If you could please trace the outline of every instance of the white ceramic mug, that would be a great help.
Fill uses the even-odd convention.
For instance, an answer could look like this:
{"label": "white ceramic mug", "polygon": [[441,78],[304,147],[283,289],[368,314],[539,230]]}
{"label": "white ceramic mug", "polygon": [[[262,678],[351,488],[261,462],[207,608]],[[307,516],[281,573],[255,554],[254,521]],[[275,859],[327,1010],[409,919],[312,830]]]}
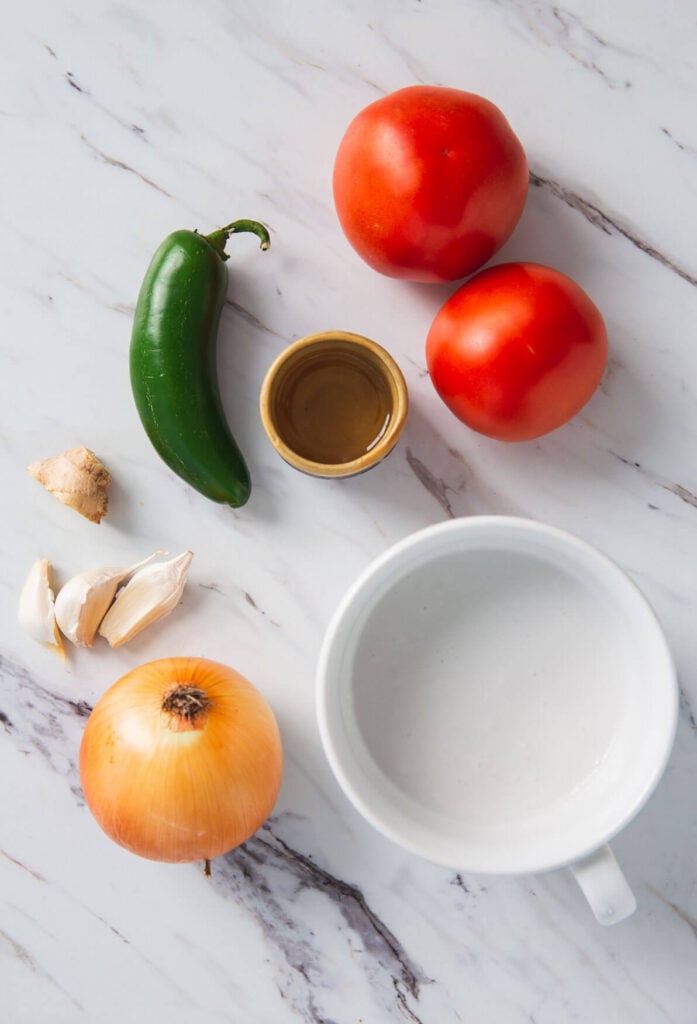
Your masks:
{"label": "white ceramic mug", "polygon": [[619,567],[592,546],[555,528],[518,517],[480,516],[440,523],[411,535],[377,558],[349,589],[328,627],[319,658],[317,707],[320,732],[328,760],[347,797],[374,826],[403,847],[430,860],[468,873],[531,874],[569,865],[600,923],[616,923],[634,912],[636,901],[607,843],[636,815],[659,781],[672,747],[678,712],[678,690],[672,658],[658,620],[641,592]]}

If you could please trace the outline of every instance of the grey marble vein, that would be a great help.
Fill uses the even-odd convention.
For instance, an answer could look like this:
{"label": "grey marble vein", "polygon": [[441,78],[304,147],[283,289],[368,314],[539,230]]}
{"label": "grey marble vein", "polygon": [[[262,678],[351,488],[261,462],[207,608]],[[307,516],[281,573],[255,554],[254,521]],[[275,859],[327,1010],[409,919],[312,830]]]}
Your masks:
{"label": "grey marble vein", "polygon": [[43,875],[26,865],[15,857],[9,854],[7,851],[0,849],[0,856],[4,857],[5,859],[28,874],[37,881],[44,883],[48,880]]}
{"label": "grey marble vein", "polygon": [[[69,698],[52,692],[32,676],[26,668],[0,653],[0,679],[12,679],[19,690],[28,690],[45,702],[48,707],[62,711],[67,709],[74,715],[81,718],[87,718],[91,712],[92,708],[90,704],[84,700]],[[33,708],[33,703],[26,705]]]}
{"label": "grey marble vein", "polygon": [[665,127],[660,128],[661,133],[665,136],[682,152],[690,156],[697,156],[697,146],[687,144],[677,139],[670,130]]}
{"label": "grey marble vein", "polygon": [[255,328],[268,335],[287,341],[287,337],[278,331],[261,321],[258,316],[253,313],[237,302],[229,298],[225,298],[225,305],[231,309],[250,325]]}
{"label": "grey marble vein", "polygon": [[0,653],[0,684],[3,689],[12,685],[13,716],[7,729],[15,744],[22,749],[27,745],[41,755],[47,764],[65,775],[65,769],[57,763],[56,758],[67,758],[71,790],[81,804],[83,799],[78,777],[77,762],[80,728],[75,728],[77,721],[86,719],[92,710],[90,705],[82,699],[66,697],[53,692],[24,668],[4,655]]}
{"label": "grey marble vein", "polygon": [[65,77],[69,85],[78,92],[89,96],[90,94],[86,89],[77,82],[73,73],[69,71],[65,73]]}
{"label": "grey marble vein", "polygon": [[220,594],[224,593],[223,592],[220,586],[214,582],[208,583],[199,582],[198,585],[200,588]]}
{"label": "grey marble vein", "polygon": [[256,612],[263,617],[268,619],[269,623],[275,627],[280,628],[280,623],[276,620],[270,617],[264,609],[260,607],[258,603],[247,590],[242,591],[245,602]]}
{"label": "grey marble vein", "polygon": [[388,1018],[418,1022],[417,1006],[422,985],[431,981],[409,955],[397,938],[369,905],[358,887],[335,877],[281,838],[282,819],[277,818],[241,847],[214,862],[214,874],[254,916],[270,942],[279,950],[291,974],[278,982],[283,995],[308,1024],[331,1024],[320,1008],[323,989],[328,985],[319,939],[305,922],[301,912],[294,913],[294,905],[303,891],[310,890],[320,895],[340,916],[349,933],[361,943],[361,965],[385,1012],[397,1011]]}
{"label": "grey marble vein", "polygon": [[622,237],[647,256],[691,285],[697,287],[697,276],[638,235],[630,228],[615,217],[605,212],[598,206],[571,189],[565,187],[553,180],[531,170],[530,175],[530,182],[533,187],[547,190],[556,198],[581,214],[587,221],[607,234]]}
{"label": "grey marble vein", "polygon": [[147,185],[167,197],[172,198],[171,193],[138,170],[124,161],[105,153],[87,139],[85,135],[81,134],[81,140],[99,160],[108,165],[127,172],[134,175]]}
{"label": "grey marble vein", "polygon": [[697,732],[697,719],[690,699],[683,685],[679,684],[679,700],[680,708],[687,720],[691,730]]}
{"label": "grey marble vein", "polygon": [[662,483],[659,485],[666,490],[673,494],[692,507],[697,509],[697,495],[696,495],[684,486],[677,483]]}
{"label": "grey marble vein", "polygon": [[608,454],[629,468],[641,474],[652,484],[672,494],[691,507],[697,509],[697,495],[681,484],[667,480],[659,474],[645,468],[639,461],[631,459],[611,449],[607,449]]}
{"label": "grey marble vein", "polygon": [[609,40],[594,29],[578,13],[557,4],[531,3],[526,0],[495,0],[496,3],[513,11],[533,38],[547,47],[556,47],[581,67],[599,77],[603,84],[613,90],[630,89],[633,83],[624,75],[609,72],[603,65],[603,58],[611,57],[637,60],[640,55]]}
{"label": "grey marble vein", "polygon": [[[625,79],[619,79],[612,76],[601,67],[597,57],[593,56],[593,49],[613,50],[626,56],[635,56],[629,51],[614,45],[600,35],[589,26],[575,13],[554,5],[550,8],[552,18],[559,27],[559,39],[565,52],[581,66],[598,74],[610,88],[630,88],[632,83]],[[580,47],[575,39],[578,34]]]}
{"label": "grey marble vein", "polygon": [[451,489],[447,483],[435,475],[408,447],[406,453],[406,462],[416,478],[422,485],[435,499],[449,518],[455,518],[455,513],[448,495]]}
{"label": "grey marble vein", "polygon": [[[80,94],[91,101],[95,108],[127,130],[132,132],[145,141],[147,133],[143,127],[118,115],[96,99],[91,91],[82,83],[78,81],[76,75],[71,71],[64,71],[64,78],[68,85]],[[53,59],[58,60],[58,54],[47,44],[42,44]]]}
{"label": "grey marble vein", "polygon": [[[0,929],[0,941],[4,941],[11,949],[15,958],[21,962],[32,974],[44,980],[68,999],[73,1006],[81,1013],[84,1009],[83,1005],[48,971],[40,964],[35,956],[28,949],[5,930]],[[14,910],[19,908],[10,907]]]}
{"label": "grey marble vein", "polygon": [[121,314],[127,316],[132,319],[135,313],[135,303],[117,303],[108,303],[106,307],[113,311]]}
{"label": "grey marble vein", "polygon": [[654,893],[659,900],[670,909],[687,925],[697,940],[697,918],[669,899],[654,887],[650,885],[646,887]]}

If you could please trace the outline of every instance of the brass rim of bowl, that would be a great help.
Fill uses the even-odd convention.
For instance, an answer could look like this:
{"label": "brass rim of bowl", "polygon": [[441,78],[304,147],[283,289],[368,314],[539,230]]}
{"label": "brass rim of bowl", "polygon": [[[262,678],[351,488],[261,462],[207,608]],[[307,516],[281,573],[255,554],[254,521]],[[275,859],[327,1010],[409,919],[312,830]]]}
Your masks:
{"label": "brass rim of bowl", "polygon": [[[405,426],[409,403],[407,386],[402,372],[395,360],[383,347],[366,337],[350,332],[335,330],[315,333],[304,337],[291,344],[278,355],[266,372],[260,394],[260,414],[264,429],[277,453],[291,466],[310,475],[329,477],[353,476],[373,466],[386,456],[396,444]],[[335,464],[316,462],[300,455],[287,445],[278,431],[274,415],[274,399],[279,383],[283,378],[283,370],[302,350],[331,342],[341,342],[353,344],[372,353],[385,370],[390,387],[393,403],[388,427],[385,433],[370,451],[348,462]]]}

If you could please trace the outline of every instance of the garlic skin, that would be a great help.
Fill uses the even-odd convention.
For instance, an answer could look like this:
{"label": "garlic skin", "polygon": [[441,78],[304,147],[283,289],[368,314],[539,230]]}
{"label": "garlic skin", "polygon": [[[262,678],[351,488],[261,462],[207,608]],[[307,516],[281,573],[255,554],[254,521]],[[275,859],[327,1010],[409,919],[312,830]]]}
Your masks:
{"label": "garlic skin", "polygon": [[74,577],[61,588],[55,602],[55,617],[60,630],[77,647],[91,647],[98,628],[113,600],[119,585],[136,571],[162,552],[158,551],[141,561],[130,567],[105,567],[89,570]]}
{"label": "garlic skin", "polygon": [[135,573],[127,584],[119,592],[114,602],[101,623],[99,632],[108,642],[112,648],[120,647],[149,625],[171,612],[181,599],[193,553],[186,551],[170,561],[146,566]]}
{"label": "garlic skin", "polygon": [[59,500],[91,521],[98,524],[108,511],[108,489],[111,482],[111,476],[106,468],[92,451],[82,446],[54,457],[35,462],[27,467],[28,472],[51,493]]}
{"label": "garlic skin", "polygon": [[31,567],[19,597],[18,618],[21,626],[34,640],[48,647],[65,660],[65,651],[63,640],[56,624],[54,599],[54,595],[50,585],[50,565],[47,559],[38,559]]}

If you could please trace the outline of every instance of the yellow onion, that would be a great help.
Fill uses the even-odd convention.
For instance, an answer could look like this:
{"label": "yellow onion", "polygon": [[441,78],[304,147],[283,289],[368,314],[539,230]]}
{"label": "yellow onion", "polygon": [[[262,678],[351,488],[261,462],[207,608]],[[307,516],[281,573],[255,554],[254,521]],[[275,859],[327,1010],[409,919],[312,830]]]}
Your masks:
{"label": "yellow onion", "polygon": [[86,801],[99,825],[111,839],[135,854],[158,861],[181,862],[204,860],[209,871],[209,860],[243,843],[261,826],[273,809],[282,779],[282,747],[277,723],[267,702],[250,682],[230,667],[205,659],[180,657],[157,660],[138,667],[119,679],[97,702],[87,722],[80,749],[80,777]]}

